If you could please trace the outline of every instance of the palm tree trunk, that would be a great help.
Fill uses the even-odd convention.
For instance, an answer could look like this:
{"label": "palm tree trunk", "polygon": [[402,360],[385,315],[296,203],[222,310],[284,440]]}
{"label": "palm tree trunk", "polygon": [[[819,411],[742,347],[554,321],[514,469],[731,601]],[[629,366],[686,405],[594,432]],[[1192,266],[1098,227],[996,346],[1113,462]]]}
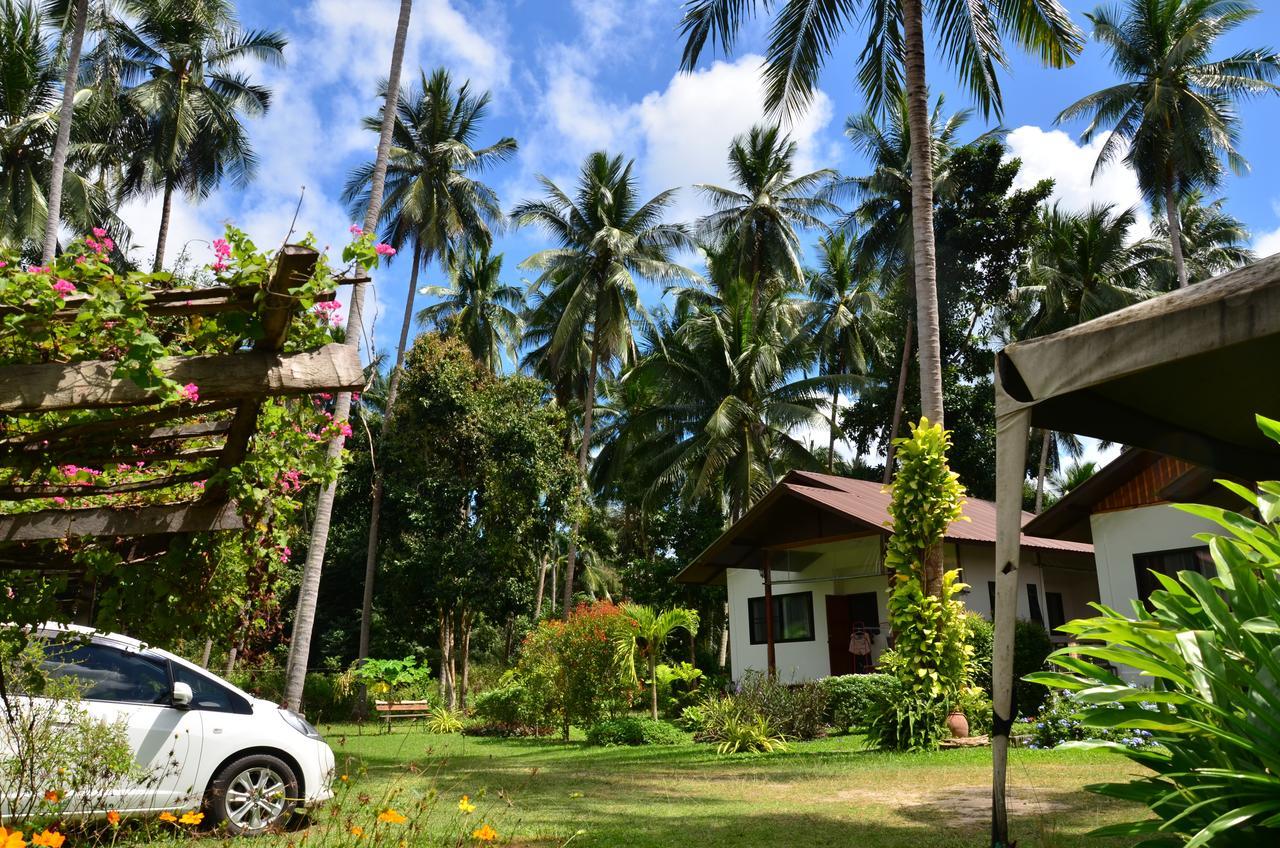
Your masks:
{"label": "palm tree trunk", "polygon": [[1038,472],[1034,510],[1036,514],[1041,514],[1043,507],[1043,498],[1050,453],[1050,445],[1052,438],[1052,431],[1045,429],[1043,433]]}
{"label": "palm tree trunk", "polygon": [[200,662],[201,667],[207,669],[209,664],[212,650],[213,641],[211,637],[207,637],[203,648],[201,661]]}
{"label": "palm tree trunk", "polygon": [[[832,473],[834,466],[834,446],[836,441],[837,425],[837,416],[839,396],[839,388],[833,388],[832,393],[829,438],[827,469],[828,473]],[[837,363],[837,370],[842,366]]]}
{"label": "palm tree trunk", "polygon": [[467,700],[469,684],[469,650],[472,627],[472,612],[463,606],[460,617],[460,649],[461,675],[459,689],[459,698],[460,708],[465,711],[467,707]]}
{"label": "palm tree trunk", "polygon": [[658,718],[658,701],[656,677],[656,649],[650,652],[648,665],[649,669],[651,700],[651,718],[656,721]]}
{"label": "palm tree trunk", "polygon": [[174,179],[166,177],[162,203],[162,213],[160,222],[155,255],[153,262],[152,272],[157,273],[162,270],[171,216],[171,212],[174,189]]}
{"label": "palm tree trunk", "polygon": [[1166,185],[1165,198],[1166,212],[1171,244],[1171,254],[1175,269],[1179,287],[1186,287],[1189,283],[1182,250],[1180,216],[1177,199],[1173,188],[1174,175],[1170,167]]}
{"label": "palm tree trunk", "polygon": [[[582,440],[579,450],[579,471],[580,483],[585,489],[595,397],[598,374],[599,352],[598,342],[593,336],[590,364],[584,406]],[[575,517],[567,554],[562,613],[566,620],[571,612],[577,550],[577,539],[580,521]]]}
{"label": "palm tree trunk", "polygon": [[[371,623],[379,542],[380,519],[384,490],[384,464],[375,463],[373,473],[370,520],[367,541],[363,599],[357,661],[362,662],[369,657]],[[389,381],[378,445],[385,445],[391,432],[398,390],[411,322],[419,272],[423,260],[421,246],[415,241],[413,252],[413,260],[403,320],[397,348],[396,359]],[[362,698],[358,703],[365,703]]]}
{"label": "palm tree trunk", "polygon": [[890,429],[886,443],[886,460],[882,483],[887,486],[891,481],[895,448],[893,442],[899,432],[905,400],[905,390],[908,377],[913,338],[914,322],[908,316],[904,337],[904,342],[898,383]]}
{"label": "palm tree trunk", "polygon": [[[306,560],[302,574],[292,633],[286,676],[285,698],[287,705],[296,710],[302,696],[322,569],[337,486],[336,479],[319,492]],[[374,231],[380,216],[387,164],[396,109],[393,103],[388,103],[384,111],[371,185],[370,200],[364,223],[365,231]],[[401,0],[388,83],[388,92],[398,92],[412,4],[412,0]],[[361,331],[365,284],[354,285],[346,327],[345,344],[358,348]],[[350,392],[341,392],[335,400],[334,421],[345,422],[349,416],[351,397]],[[341,454],[345,437],[337,435],[329,443],[327,452],[330,459],[337,459]]]}
{"label": "palm tree trunk", "polygon": [[73,30],[67,60],[67,68],[56,139],[52,157],[49,190],[47,200],[47,216],[41,262],[42,266],[49,266],[53,259],[57,241],[66,160],[68,155],[70,130],[73,118],[73,109],[78,80],[79,64],[87,15],[88,0],[75,0]]}
{"label": "palm tree trunk", "polygon": [[720,641],[718,655],[718,667],[723,670],[726,667],[728,659],[729,635],[729,605],[726,600],[723,605],[723,623],[720,634]]}
{"label": "palm tree trunk", "polygon": [[549,567],[545,553],[539,558],[538,569],[538,576],[535,603],[535,607],[533,619],[535,623],[540,620],[545,588],[547,573]]}

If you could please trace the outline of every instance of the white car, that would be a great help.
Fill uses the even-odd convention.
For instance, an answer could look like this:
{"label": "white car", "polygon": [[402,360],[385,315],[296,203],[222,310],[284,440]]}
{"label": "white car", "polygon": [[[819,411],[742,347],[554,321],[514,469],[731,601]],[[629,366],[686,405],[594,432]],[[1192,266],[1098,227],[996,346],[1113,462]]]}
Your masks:
{"label": "white car", "polygon": [[223,822],[232,833],[255,834],[284,825],[299,807],[310,807],[331,798],[335,756],[316,729],[299,715],[252,696],[194,664],[128,637],[64,625],[45,625],[37,634],[46,641],[43,664],[51,675],[72,675],[82,684],[82,706],[92,717],[124,725],[143,779],[112,790],[100,810],[76,810],[83,814],[102,813],[181,812],[203,807],[210,821]]}

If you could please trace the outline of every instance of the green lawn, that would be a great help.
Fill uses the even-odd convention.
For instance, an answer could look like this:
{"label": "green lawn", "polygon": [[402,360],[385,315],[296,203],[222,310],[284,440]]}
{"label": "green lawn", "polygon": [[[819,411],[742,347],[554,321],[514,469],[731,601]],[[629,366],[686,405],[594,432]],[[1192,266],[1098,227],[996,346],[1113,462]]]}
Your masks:
{"label": "green lawn", "polygon": [[[282,844],[441,844],[472,845],[471,832],[486,823],[500,833],[500,844],[537,846],[609,846],[636,848],[679,846],[836,846],[933,848],[983,845],[988,831],[990,750],[974,749],[912,755],[867,751],[859,737],[840,737],[794,745],[782,754],[718,756],[710,746],[691,744],[661,748],[593,748],[578,742],[431,735],[399,725],[390,736],[342,725],[323,729],[339,757],[339,799],[314,814],[311,829],[282,838]],[[1086,783],[1126,778],[1137,769],[1121,758],[1097,752],[1015,750],[1010,767],[1011,813],[1019,845],[1048,848],[1129,844],[1086,839],[1083,834],[1102,824],[1137,817],[1141,811],[1081,791]],[[389,806],[410,818],[407,824],[376,823],[376,814]],[[469,794],[478,808],[468,815],[458,810],[458,799]],[[359,841],[351,836],[352,826],[365,831]]]}

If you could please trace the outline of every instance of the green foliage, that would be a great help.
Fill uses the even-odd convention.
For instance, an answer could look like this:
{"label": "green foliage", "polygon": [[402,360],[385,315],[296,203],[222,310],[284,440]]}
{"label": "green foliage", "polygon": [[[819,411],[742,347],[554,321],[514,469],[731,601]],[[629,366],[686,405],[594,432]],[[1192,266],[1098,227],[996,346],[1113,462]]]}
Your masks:
{"label": "green foliage", "polygon": [[[1046,749],[1070,742],[1089,741],[1109,741],[1131,748],[1144,748],[1157,744],[1150,729],[1128,729],[1113,727],[1090,727],[1083,722],[1082,715],[1093,707],[1091,703],[1075,696],[1071,691],[1050,691],[1037,714],[1020,719],[1014,726],[1013,734],[1029,736],[1028,747]],[[1114,709],[1122,711],[1155,711],[1154,704],[1147,702],[1115,704]],[[1143,716],[1135,716],[1135,720],[1140,720]]]}
{"label": "green foliage", "polygon": [[696,636],[698,628],[698,616],[696,611],[682,608],[676,608],[660,611],[645,605],[625,604],[621,606],[622,615],[613,635],[619,664],[635,685],[641,684],[636,668],[639,661],[646,665],[651,698],[651,718],[657,721],[659,709],[659,684],[656,670],[657,660],[666,641],[675,630],[683,629],[692,637]]}
{"label": "green foliage", "polygon": [[764,715],[738,711],[730,714],[718,729],[717,736],[717,753],[722,755],[751,752],[770,753],[787,750],[786,739]]}
{"label": "green foliage", "polygon": [[920,423],[910,425],[910,437],[895,440],[898,469],[894,477],[891,500],[888,510],[893,530],[886,547],[886,565],[897,577],[900,583],[922,573],[929,550],[941,541],[948,527],[957,520],[968,520],[963,517],[964,490],[956,474],[947,467],[947,452],[951,445],[950,433],[921,417]]}
{"label": "green foliage", "polygon": [[993,724],[993,703],[989,694],[983,689],[977,686],[971,686],[960,691],[951,709],[962,713],[967,719],[970,736],[990,735]]}
{"label": "green foliage", "polygon": [[406,688],[415,686],[431,679],[431,669],[424,663],[420,665],[416,657],[408,656],[402,659],[367,659],[352,668],[351,675],[353,679],[366,685],[371,693],[378,697],[388,700],[398,700],[401,694]]}
{"label": "green foliage", "polygon": [[742,714],[760,716],[767,720],[768,725],[787,738],[804,741],[816,738],[825,731],[828,700],[827,690],[821,683],[812,681],[791,685],[786,685],[758,671],[748,671],[743,676],[732,699]]}
{"label": "green foliage", "polygon": [[1046,687],[1027,679],[1027,675],[1046,669],[1046,662],[1054,649],[1046,629],[1034,621],[1019,619],[1015,622],[1014,639],[1014,692],[1018,715],[1036,715],[1049,691]]}
{"label": "green foliage", "polygon": [[[1150,732],[1159,746],[1134,750],[1115,742],[1097,743],[1123,753],[1152,773],[1129,783],[1096,785],[1093,792],[1145,803],[1156,817],[1133,825],[1097,831],[1144,835],[1152,845],[1187,840],[1187,846],[1265,845],[1280,839],[1280,779],[1274,766],[1280,759],[1280,573],[1280,482],[1261,482],[1256,492],[1225,480],[1223,485],[1249,503],[1250,513],[1205,506],[1178,506],[1185,511],[1220,524],[1226,535],[1206,536],[1217,572],[1212,576],[1184,570],[1176,578],[1155,574],[1162,588],[1152,593],[1147,606],[1135,600],[1129,619],[1099,604],[1097,617],[1067,623],[1062,629],[1075,635],[1080,644],[1053,653],[1050,661],[1062,670],[1031,675],[1035,682],[1071,691],[1082,704],[1081,719],[1085,727]],[[1142,673],[1152,688],[1147,690],[1089,661],[1132,667]],[[1280,443],[1280,423],[1258,416],[1259,426],[1268,437]],[[1155,704],[1155,711],[1130,709],[1145,703]]]}
{"label": "green foliage", "polygon": [[625,716],[603,721],[591,726],[587,731],[587,740],[590,745],[605,746],[672,745],[687,742],[687,735],[667,722],[639,716]]}
{"label": "green foliage", "polygon": [[679,716],[687,706],[691,705],[698,694],[703,672],[695,666],[687,662],[681,662],[674,665],[660,664],[656,665],[656,676],[659,705],[664,716],[671,717]]}
{"label": "green foliage", "polygon": [[862,728],[866,722],[870,706],[879,693],[892,687],[897,680],[894,676],[882,673],[856,674],[828,677],[820,681],[827,694],[827,718],[831,726],[840,732],[846,732],[852,728]]}
{"label": "green foliage", "polygon": [[985,691],[988,697],[992,697],[992,656],[994,644],[994,623],[978,613],[970,612],[966,614],[966,641],[971,650],[970,659],[970,682]]}
{"label": "green foliage", "polygon": [[446,734],[460,733],[464,728],[464,714],[457,710],[452,710],[443,705],[436,705],[431,708],[426,720],[426,727],[429,733]]}
{"label": "green foliage", "polygon": [[[949,706],[938,698],[925,694],[905,680],[906,675],[898,673],[891,676],[891,683],[882,688],[873,689],[870,694],[865,723],[867,734],[885,749],[908,751],[926,751],[935,749],[946,734],[945,721]],[[883,654],[880,662],[886,662]]]}
{"label": "green foliage", "polygon": [[541,691],[529,674],[518,680],[515,672],[510,672],[500,685],[475,697],[472,706],[472,712],[480,727],[486,731],[483,735],[544,735],[550,722],[548,716],[548,704],[552,693]]}

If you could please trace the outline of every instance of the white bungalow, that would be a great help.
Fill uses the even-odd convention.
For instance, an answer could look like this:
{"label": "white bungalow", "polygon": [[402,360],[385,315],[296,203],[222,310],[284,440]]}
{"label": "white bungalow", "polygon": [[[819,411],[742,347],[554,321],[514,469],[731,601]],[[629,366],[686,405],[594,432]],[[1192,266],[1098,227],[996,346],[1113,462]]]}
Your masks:
{"label": "white bungalow", "polygon": [[[880,483],[797,471],[790,473],[675,578],[681,583],[726,585],[728,593],[731,666],[736,679],[748,670],[775,669],[781,680],[790,682],[870,670],[889,642],[886,605],[888,577],[883,564],[890,495]],[[1052,628],[1072,618],[1091,613],[1086,604],[1099,599],[1092,544],[1023,535],[1018,615]],[[954,522],[944,539],[946,568],[959,568],[970,589],[962,596],[969,609],[991,618],[994,593],[995,504],[971,498],[964,509],[969,521]],[[855,633],[867,634],[872,648],[869,658],[850,651]]]}

